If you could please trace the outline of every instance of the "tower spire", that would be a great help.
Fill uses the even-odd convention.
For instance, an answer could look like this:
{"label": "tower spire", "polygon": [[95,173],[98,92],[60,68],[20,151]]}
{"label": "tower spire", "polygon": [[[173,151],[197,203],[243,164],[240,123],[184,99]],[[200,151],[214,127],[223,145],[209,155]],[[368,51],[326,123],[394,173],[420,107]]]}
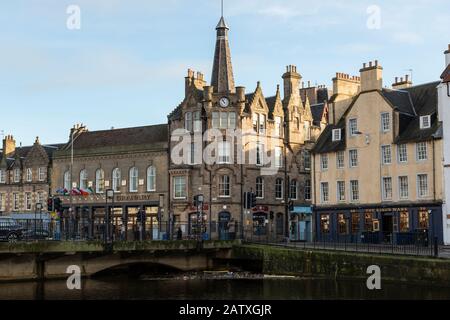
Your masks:
{"label": "tower spire", "polygon": [[222,15],[218,24],[216,28],[217,34],[216,46],[215,51],[213,67],[211,84],[213,87],[215,93],[235,93],[235,86],[233,72],[232,68],[231,55],[230,48],[228,40],[228,34],[229,28],[225,21],[223,14],[223,0],[222,1]]}

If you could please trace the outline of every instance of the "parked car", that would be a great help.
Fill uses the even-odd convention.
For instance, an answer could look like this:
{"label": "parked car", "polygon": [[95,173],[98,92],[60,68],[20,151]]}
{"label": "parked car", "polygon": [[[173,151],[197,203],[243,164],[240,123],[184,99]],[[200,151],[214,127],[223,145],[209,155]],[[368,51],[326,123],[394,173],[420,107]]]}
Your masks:
{"label": "parked car", "polygon": [[45,240],[49,239],[50,235],[49,231],[41,228],[35,229],[31,228],[27,230],[24,230],[22,233],[22,238],[26,240]]}
{"label": "parked car", "polygon": [[5,240],[12,243],[16,242],[22,239],[23,233],[23,229],[13,218],[9,217],[0,217],[0,240],[5,241]]}

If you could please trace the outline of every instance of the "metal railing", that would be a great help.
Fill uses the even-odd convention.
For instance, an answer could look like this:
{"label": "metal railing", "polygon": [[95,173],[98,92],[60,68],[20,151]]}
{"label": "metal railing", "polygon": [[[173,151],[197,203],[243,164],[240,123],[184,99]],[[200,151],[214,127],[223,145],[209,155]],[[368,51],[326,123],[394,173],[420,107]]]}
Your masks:
{"label": "metal railing", "polygon": [[49,220],[41,219],[8,219],[0,222],[0,241],[18,242],[37,241],[93,241],[97,240],[104,241],[140,241],[195,240],[199,241],[210,240],[230,240],[241,239],[241,230],[240,225],[236,222],[204,222],[202,225],[195,222],[176,222],[172,223],[164,222],[129,222],[128,224],[116,223],[111,223],[109,238],[105,232],[107,230],[105,222],[99,219],[93,220],[86,219],[82,220],[64,218],[62,219]]}
{"label": "metal railing", "polygon": [[16,242],[21,241],[97,241],[113,242],[118,241],[147,241],[192,240],[200,241],[209,240],[230,240],[241,239],[250,243],[273,245],[304,249],[336,250],[377,254],[395,254],[429,256],[439,256],[439,249],[437,238],[432,236],[428,230],[419,230],[412,232],[360,232],[353,234],[340,234],[305,232],[296,234],[287,240],[282,229],[264,225],[248,225],[242,228],[240,224],[234,221],[222,222],[204,222],[199,225],[196,221],[188,222],[159,222],[153,220],[143,223],[136,221],[124,225],[116,220],[111,225],[109,238],[106,234],[106,225],[103,220],[77,219],[64,218],[55,220],[43,219],[0,219],[0,241]]}
{"label": "metal railing", "polygon": [[337,234],[323,233],[305,232],[298,234],[288,239],[279,235],[275,235],[259,230],[246,230],[244,240],[251,243],[266,244],[303,249],[334,250],[378,254],[395,254],[425,256],[431,256],[435,257],[439,256],[439,249],[438,239],[432,236],[428,230],[419,230],[411,232],[360,232],[353,234]]}

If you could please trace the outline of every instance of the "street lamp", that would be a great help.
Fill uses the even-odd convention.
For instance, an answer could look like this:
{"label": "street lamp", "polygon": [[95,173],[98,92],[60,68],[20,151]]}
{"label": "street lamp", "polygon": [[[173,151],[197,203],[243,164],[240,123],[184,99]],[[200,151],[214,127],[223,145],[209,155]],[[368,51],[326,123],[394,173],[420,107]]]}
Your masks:
{"label": "street lamp", "polygon": [[[162,231],[161,228],[164,212],[164,194],[159,194],[158,214],[158,240],[160,240],[161,232]],[[170,225],[166,227],[166,232],[171,232],[170,227],[171,229]]]}
{"label": "street lamp", "polygon": [[114,211],[114,190],[112,189],[107,189],[106,192],[106,197],[105,216],[105,234],[106,232],[105,239],[105,240],[108,244],[110,241],[110,236],[111,234],[110,229],[111,225],[110,220],[110,214],[108,204],[108,200],[111,200],[113,209]]}
{"label": "street lamp", "polygon": [[36,227],[37,222],[36,215],[36,211],[39,211],[40,219],[42,224],[42,203],[36,203],[35,220],[34,219],[35,231],[35,237],[36,235],[36,230],[37,232]]}

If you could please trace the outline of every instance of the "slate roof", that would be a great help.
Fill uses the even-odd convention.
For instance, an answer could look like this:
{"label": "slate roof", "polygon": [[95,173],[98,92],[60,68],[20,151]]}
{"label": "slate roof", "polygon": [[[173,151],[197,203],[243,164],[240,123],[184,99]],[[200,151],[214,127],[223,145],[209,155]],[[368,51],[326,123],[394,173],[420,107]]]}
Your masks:
{"label": "slate roof", "polygon": [[[149,144],[168,141],[168,124],[161,124],[159,125],[145,126],[119,129],[115,129],[99,131],[88,131],[81,134],[74,140],[74,149],[88,149],[106,147],[110,147],[134,145],[138,145]],[[65,148],[70,147],[70,143],[68,143]]]}
{"label": "slate roof", "polygon": [[265,99],[268,106],[269,112],[269,118],[273,119],[273,112],[275,108],[276,102],[276,100],[277,96],[273,96]]}
{"label": "slate roof", "polygon": [[[15,163],[16,157],[19,156],[21,160],[26,159],[27,156],[33,147],[34,146],[25,146],[23,147],[16,147],[15,151],[13,153],[9,154],[7,158],[6,159],[8,169],[10,169]],[[62,148],[66,144],[55,144],[51,145],[42,145],[48,156],[51,159],[54,151],[56,151]],[[0,160],[3,159],[3,152],[0,152]]]}
{"label": "slate roof", "polygon": [[415,115],[415,110],[410,96],[408,92],[403,90],[395,90],[383,88],[382,94],[391,104],[398,112],[413,116]]}
{"label": "slate roof", "polygon": [[311,111],[313,118],[313,124],[316,125],[320,125],[320,123],[322,119],[325,108],[325,104],[323,103],[318,103],[320,104],[311,105]]}
{"label": "slate roof", "polygon": [[[345,150],[346,146],[345,131],[345,120],[341,119],[337,125],[327,125],[322,133],[319,137],[315,145],[312,150],[313,153],[325,153],[341,151]],[[332,141],[332,133],[333,129],[341,129],[341,135],[342,139],[339,141]]]}

